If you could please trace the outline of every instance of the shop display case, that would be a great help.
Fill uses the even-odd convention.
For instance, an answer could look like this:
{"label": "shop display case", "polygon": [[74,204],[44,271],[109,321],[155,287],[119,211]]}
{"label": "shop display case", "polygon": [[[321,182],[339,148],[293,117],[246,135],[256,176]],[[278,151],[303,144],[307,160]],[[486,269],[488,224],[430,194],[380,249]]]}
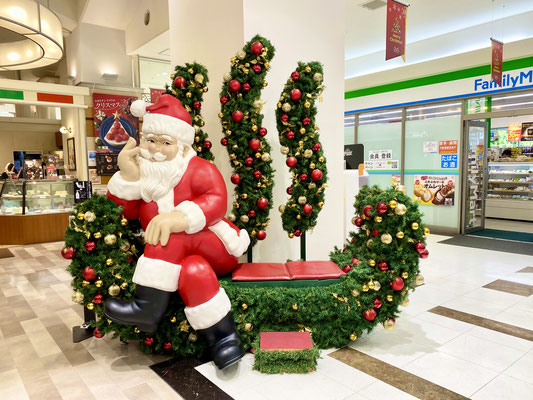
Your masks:
{"label": "shop display case", "polygon": [[25,181],[9,180],[4,182],[0,191],[0,244],[25,244],[60,240],[64,240],[64,232],[68,224],[68,212],[74,207],[74,182],[63,180],[43,180]]}
{"label": "shop display case", "polygon": [[488,172],[488,183],[486,216],[489,217],[533,221],[533,162],[515,162],[501,161],[499,162],[490,162]]}

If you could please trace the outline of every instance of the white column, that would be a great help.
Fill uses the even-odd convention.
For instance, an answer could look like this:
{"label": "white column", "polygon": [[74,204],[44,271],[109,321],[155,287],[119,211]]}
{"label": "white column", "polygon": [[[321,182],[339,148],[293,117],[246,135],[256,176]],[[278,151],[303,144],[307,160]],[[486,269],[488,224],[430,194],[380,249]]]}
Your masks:
{"label": "white column", "polygon": [[[307,259],[328,259],[328,255],[335,245],[341,246],[344,240],[343,227],[343,115],[344,105],[344,41],[345,1],[341,0],[326,3],[320,0],[277,0],[261,1],[243,0],[217,1],[169,0],[171,55],[172,65],[196,60],[208,67],[210,80],[208,93],[204,98],[203,113],[206,123],[205,128],[212,140],[216,163],[228,183],[231,173],[226,150],[218,143],[223,134],[217,114],[220,110],[219,95],[223,74],[230,70],[230,58],[252,37],[257,33],[269,39],[276,48],[276,53],[266,78],[269,84],[263,91],[262,99],[268,102],[262,110],[265,116],[263,124],[268,130],[267,138],[272,146],[273,166],[276,170],[271,226],[267,231],[267,239],[254,247],[254,261],[265,262],[284,262],[288,259],[299,259],[299,239],[289,239],[282,227],[278,206],[287,202],[286,188],[290,183],[290,176],[285,163],[285,156],[280,153],[275,120],[275,108],[284,84],[299,61],[318,61],[324,64],[324,102],[318,104],[317,124],[320,128],[320,137],[327,161],[329,179],[324,208],[319,216],[317,227],[312,235],[308,233]],[[228,184],[228,193],[233,193],[233,184]],[[227,203],[231,207],[231,197]]]}

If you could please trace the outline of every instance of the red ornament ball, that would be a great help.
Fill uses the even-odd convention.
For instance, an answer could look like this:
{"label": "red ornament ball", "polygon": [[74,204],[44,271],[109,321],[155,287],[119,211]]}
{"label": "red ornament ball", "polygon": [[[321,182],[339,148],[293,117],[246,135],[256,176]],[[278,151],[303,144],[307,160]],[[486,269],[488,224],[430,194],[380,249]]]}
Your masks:
{"label": "red ornament ball", "polygon": [[242,121],[244,116],[244,115],[241,111],[237,110],[232,113],[232,119],[233,121],[238,123]]}
{"label": "red ornament ball", "polygon": [[346,273],[350,272],[353,268],[349,265],[348,264],[344,266],[342,270],[342,271]]}
{"label": "red ornament ball", "polygon": [[292,89],[290,93],[290,97],[292,101],[299,101],[302,95],[301,91],[298,89]]}
{"label": "red ornament ball", "polygon": [[83,269],[82,275],[84,279],[84,280],[89,281],[96,279],[96,275],[94,270],[95,269],[89,266]]}
{"label": "red ornament ball", "polygon": [[262,174],[259,170],[255,170],[253,173],[254,178],[258,179],[261,178]]}
{"label": "red ornament ball", "polygon": [[429,252],[426,248],[421,254],[420,252],[420,256],[423,260],[424,259],[428,258],[429,254]]}
{"label": "red ornament ball", "polygon": [[380,232],[376,229],[374,228],[372,232],[373,237],[377,237],[378,236]]}
{"label": "red ornament ball", "polygon": [[104,336],[104,332],[103,334],[99,329],[100,328],[95,328],[93,333],[94,337],[98,338],[102,338]]}
{"label": "red ornament ball", "polygon": [[227,138],[223,137],[225,138],[222,138],[220,142],[223,146],[227,146],[228,142]]}
{"label": "red ornament ball", "polygon": [[292,195],[293,190],[292,186],[288,187],[286,190],[287,194]]}
{"label": "red ornament ball", "polygon": [[390,285],[393,290],[397,291],[402,290],[402,289],[404,286],[404,282],[402,278],[398,277],[397,278],[392,281],[391,281]]}
{"label": "red ornament ball", "polygon": [[353,258],[352,260],[352,264],[357,265],[359,261],[357,258]]}
{"label": "red ornament ball", "polygon": [[257,41],[253,43],[252,42],[251,49],[252,53],[257,55],[260,54],[263,49],[263,46],[261,42]]}
{"label": "red ornament ball", "polygon": [[321,150],[321,144],[319,143],[315,143],[312,148],[313,151],[315,152]]}
{"label": "red ornament ball", "polygon": [[164,351],[168,351],[172,349],[172,345],[171,342],[168,341],[163,344]]}
{"label": "red ornament ball", "polygon": [[303,206],[303,210],[305,214],[309,214],[312,213],[313,209],[313,208],[310,204],[306,204]]}
{"label": "red ornament ball", "polygon": [[288,157],[286,161],[286,165],[290,168],[294,168],[297,164],[297,159],[294,157]]}
{"label": "red ornament ball", "polygon": [[179,89],[181,89],[185,88],[186,84],[186,80],[184,77],[180,76],[179,76],[174,79],[174,86]]}
{"label": "red ornament ball", "polygon": [[231,177],[231,182],[236,185],[240,183],[241,182],[241,178],[239,174],[233,174]]}
{"label": "red ornament ball", "polygon": [[377,207],[377,209],[378,213],[382,214],[386,212],[388,208],[386,204],[382,202],[380,202]]}
{"label": "red ornament ball", "polygon": [[201,102],[199,101],[194,101],[193,104],[193,108],[199,110],[201,107]]}
{"label": "red ornament ball", "polygon": [[224,96],[220,97],[220,103],[223,105],[227,103],[228,99],[228,97],[227,96]]}
{"label": "red ornament ball", "polygon": [[289,118],[288,114],[282,114],[280,118],[282,122],[286,122],[290,119]]}
{"label": "red ornament ball", "polygon": [[257,74],[259,74],[262,70],[261,66],[258,64],[256,64],[252,66],[252,70]]}
{"label": "red ornament ball", "polygon": [[291,79],[294,81],[298,80],[300,77],[300,73],[297,71],[295,71],[291,73]]}
{"label": "red ornament ball", "polygon": [[154,339],[150,337],[146,337],[148,338],[145,338],[144,343],[148,346],[152,346],[154,342]]}
{"label": "red ornament ball", "polygon": [[259,135],[263,137],[267,135],[267,129],[263,127],[262,126],[259,130]]}
{"label": "red ornament ball", "polygon": [[235,93],[236,92],[240,91],[241,87],[241,83],[237,80],[232,80],[228,83],[228,87],[230,91]]}
{"label": "red ornament ball", "polygon": [[364,318],[369,321],[374,321],[377,316],[377,312],[373,309],[367,309],[369,310],[365,310],[363,314]]}
{"label": "red ornament ball", "polygon": [[248,213],[248,217],[251,218],[257,217],[256,216],[256,211],[254,210],[250,210]]}
{"label": "red ornament ball", "polygon": [[253,164],[254,159],[252,157],[248,156],[249,157],[246,157],[244,161],[245,163],[245,165],[250,166]]}
{"label": "red ornament ball", "polygon": [[294,236],[299,237],[300,237],[302,233],[300,229],[296,229],[293,233],[294,233]]}
{"label": "red ornament ball", "polygon": [[66,259],[71,259],[75,257],[76,253],[76,251],[74,247],[64,247],[61,251],[61,255]]}
{"label": "red ornament ball", "polygon": [[259,149],[261,145],[260,141],[257,139],[251,139],[249,143],[249,148],[254,151],[260,150]]}
{"label": "red ornament ball", "polygon": [[302,181],[306,181],[308,179],[308,175],[306,173],[302,173],[301,175],[300,173],[299,180]]}
{"label": "red ornament ball", "polygon": [[304,117],[302,120],[302,124],[305,126],[309,125],[310,123],[310,118],[308,117]]}
{"label": "red ornament ball", "polygon": [[383,261],[379,261],[378,263],[378,267],[381,271],[385,271],[388,270],[389,266],[387,262]]}
{"label": "red ornament ball", "polygon": [[323,175],[322,171],[318,169],[314,169],[311,173],[311,177],[313,181],[318,181],[322,179]]}
{"label": "red ornament ball", "polygon": [[286,134],[287,139],[291,140],[295,138],[295,135],[294,131],[290,130],[289,130]]}
{"label": "red ornament ball", "polygon": [[261,230],[257,232],[256,237],[259,240],[263,240],[265,239],[267,235],[265,231],[263,230]]}
{"label": "red ornament ball", "polygon": [[420,241],[418,241],[415,246],[416,251],[421,254],[426,250],[426,246]]}
{"label": "red ornament ball", "polygon": [[360,218],[356,218],[355,223],[355,224],[357,227],[361,227],[363,223],[363,219],[359,217]]}
{"label": "red ornament ball", "polygon": [[90,251],[94,250],[96,246],[95,242],[91,241],[87,241],[85,244],[85,249],[90,252]]}
{"label": "red ornament ball", "polygon": [[266,209],[268,206],[268,200],[266,198],[262,197],[263,198],[258,199],[256,203],[257,207],[260,209]]}
{"label": "red ornament ball", "polygon": [[103,300],[103,295],[99,293],[97,293],[93,298],[93,303],[97,304],[101,304]]}
{"label": "red ornament ball", "polygon": [[382,303],[381,300],[376,298],[373,303],[374,309],[378,309],[382,307]]}
{"label": "red ornament ball", "polygon": [[203,144],[203,147],[206,149],[211,149],[212,145],[212,143],[210,141],[206,140],[205,140]]}
{"label": "red ornament ball", "polygon": [[250,84],[246,82],[246,84],[245,82],[242,86],[243,91],[247,92],[248,91],[251,89],[251,85]]}
{"label": "red ornament ball", "polygon": [[363,214],[368,218],[371,218],[372,205],[366,205],[363,210]]}

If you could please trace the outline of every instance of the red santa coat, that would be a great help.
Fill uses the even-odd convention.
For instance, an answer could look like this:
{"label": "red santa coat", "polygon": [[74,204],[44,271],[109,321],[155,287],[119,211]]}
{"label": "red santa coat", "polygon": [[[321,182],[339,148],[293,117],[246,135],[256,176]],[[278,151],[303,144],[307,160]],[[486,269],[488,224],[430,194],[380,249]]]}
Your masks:
{"label": "red santa coat", "polygon": [[125,181],[118,171],[111,179],[108,185],[107,197],[124,208],[123,215],[128,219],[139,219],[144,230],[156,215],[176,211],[181,213],[190,225],[186,232],[172,233],[166,246],[146,244],[144,254],[139,258],[133,279],[137,284],[167,291],[178,290],[186,305],[186,314],[193,328],[200,329],[211,326],[227,314],[231,306],[223,289],[219,289],[217,275],[223,275],[233,270],[237,264],[237,260],[246,250],[250,242],[248,234],[224,218],[227,202],[227,194],[224,180],[216,167],[207,161],[195,156],[194,152],[189,152],[185,171],[172,191],[156,202],[142,200],[140,192],[140,181],[134,182]]}

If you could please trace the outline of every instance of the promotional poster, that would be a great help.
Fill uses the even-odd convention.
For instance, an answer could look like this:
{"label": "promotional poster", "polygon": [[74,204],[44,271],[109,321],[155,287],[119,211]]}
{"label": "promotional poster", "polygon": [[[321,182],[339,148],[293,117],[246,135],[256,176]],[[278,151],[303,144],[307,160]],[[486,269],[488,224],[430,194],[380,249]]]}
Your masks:
{"label": "promotional poster", "polygon": [[414,175],[414,193],[413,200],[417,203],[423,205],[436,205],[453,206],[454,204],[455,190],[455,175]]}

